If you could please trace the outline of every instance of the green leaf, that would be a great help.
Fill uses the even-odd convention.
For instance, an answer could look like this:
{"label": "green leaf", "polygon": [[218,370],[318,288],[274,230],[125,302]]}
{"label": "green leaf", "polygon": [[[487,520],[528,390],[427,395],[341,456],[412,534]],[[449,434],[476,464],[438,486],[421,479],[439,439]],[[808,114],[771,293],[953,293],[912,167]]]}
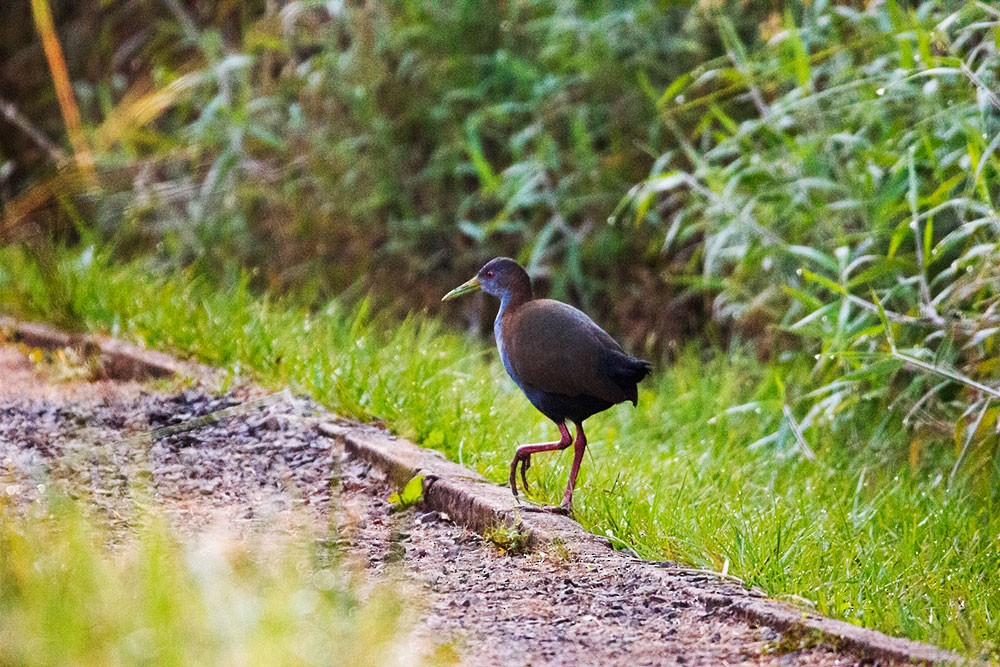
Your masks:
{"label": "green leaf", "polygon": [[388,500],[391,506],[391,511],[398,511],[406,509],[419,503],[423,497],[423,475],[417,475],[408,481],[401,492],[395,492],[390,495]]}
{"label": "green leaf", "polygon": [[893,232],[887,253],[888,258],[894,257],[902,242],[910,230],[909,223],[908,221],[901,221],[896,227]]}
{"label": "green leaf", "polygon": [[277,148],[283,145],[283,140],[267,128],[256,125],[250,125],[248,129],[248,134],[257,139],[269,147],[273,148]]}
{"label": "green leaf", "polygon": [[787,40],[792,50],[795,75],[798,85],[803,88],[807,87],[810,81],[811,75],[811,68],[807,51],[793,17],[790,9],[786,8],[784,18],[785,23],[789,36]]}
{"label": "green leaf", "polygon": [[884,258],[863,271],[856,275],[847,282],[847,288],[853,289],[870,284],[884,278],[891,278],[896,279],[906,271],[912,269],[912,262],[907,261],[899,258]]}
{"label": "green leaf", "polygon": [[486,192],[493,192],[499,187],[500,179],[495,172],[486,157],[478,131],[472,122],[466,124],[466,137],[465,148],[478,177]]}
{"label": "green leaf", "polygon": [[659,96],[656,91],[646,72],[640,69],[636,72],[636,77],[639,88],[652,104],[658,105]]}
{"label": "green leaf", "polygon": [[838,283],[826,277],[803,268],[801,269],[803,278],[810,282],[817,283],[838,294],[847,295],[846,289]]}
{"label": "green leaf", "polygon": [[838,272],[839,268],[835,259],[827,255],[812,247],[800,245],[790,245],[787,249],[789,253],[795,256],[809,259],[824,268],[832,272]]}
{"label": "green leaf", "polygon": [[648,193],[638,201],[636,208],[635,219],[637,223],[644,220],[653,201],[653,197],[652,193]]}
{"label": "green leaf", "polygon": [[882,302],[873,290],[871,294],[873,302],[875,303],[888,342],[892,351],[896,352],[896,347],[892,329]]}
{"label": "green leaf", "polygon": [[793,332],[802,332],[807,330],[812,330],[818,335],[822,335],[824,328],[822,325],[822,318],[830,316],[834,311],[836,304],[828,304],[819,308],[797,321],[788,326],[787,330]]}
{"label": "green leaf", "polygon": [[923,238],[923,250],[924,264],[929,263],[931,256],[933,244],[933,217],[928,217],[925,224]]}
{"label": "green leaf", "polygon": [[806,306],[813,310],[820,308],[824,305],[822,301],[809,293],[802,290],[786,285],[782,287],[783,292],[794,298]]}
{"label": "green leaf", "polygon": [[662,108],[679,93],[681,89],[685,88],[692,79],[692,74],[689,72],[680,76],[670,84],[660,97],[657,103],[658,107]]}

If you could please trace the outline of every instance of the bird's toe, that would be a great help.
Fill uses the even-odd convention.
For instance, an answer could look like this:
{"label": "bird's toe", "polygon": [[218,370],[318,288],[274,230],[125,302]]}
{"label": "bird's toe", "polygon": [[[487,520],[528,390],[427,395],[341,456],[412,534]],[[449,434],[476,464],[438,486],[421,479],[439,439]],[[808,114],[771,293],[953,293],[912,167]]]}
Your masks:
{"label": "bird's toe", "polygon": [[558,506],[547,506],[543,508],[545,512],[565,516],[572,516],[572,509],[570,506],[560,505]]}
{"label": "bird's toe", "polygon": [[515,457],[511,464],[509,479],[509,485],[515,498],[519,496],[517,484],[517,470],[519,459]]}
{"label": "bird's toe", "polygon": [[526,477],[526,470],[531,466],[530,459],[530,455],[522,460],[521,469],[520,473],[522,482],[522,488],[527,495],[529,492],[529,488],[528,483]]}

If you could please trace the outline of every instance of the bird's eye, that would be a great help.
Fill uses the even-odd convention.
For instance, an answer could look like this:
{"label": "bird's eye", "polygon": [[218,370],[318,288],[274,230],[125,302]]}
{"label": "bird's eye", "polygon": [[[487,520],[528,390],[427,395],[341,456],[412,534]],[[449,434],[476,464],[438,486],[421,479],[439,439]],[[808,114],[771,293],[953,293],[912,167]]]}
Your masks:
{"label": "bird's eye", "polygon": [[494,273],[491,269],[490,271],[487,271],[485,275],[488,278],[492,278],[494,277]]}

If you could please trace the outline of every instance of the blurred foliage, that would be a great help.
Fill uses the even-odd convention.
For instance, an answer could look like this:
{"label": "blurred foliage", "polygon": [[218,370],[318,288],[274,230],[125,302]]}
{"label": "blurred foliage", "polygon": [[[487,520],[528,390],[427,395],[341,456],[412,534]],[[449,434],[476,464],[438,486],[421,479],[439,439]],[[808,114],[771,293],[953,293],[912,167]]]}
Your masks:
{"label": "blurred foliage", "polygon": [[[164,258],[232,281],[243,267],[257,270],[259,284],[274,289],[308,289],[322,297],[358,285],[407,310],[435,306],[442,291],[496,254],[512,254],[527,264],[543,289],[620,322],[636,342],[673,340],[700,320],[701,302],[678,303],[679,292],[665,280],[677,258],[660,252],[660,232],[608,226],[608,216],[628,188],[648,174],[668,138],[650,94],[723,49],[713,22],[716,14],[740,7],[738,33],[751,41],[768,10],[747,10],[743,3],[599,2],[438,3],[421,0],[374,3],[291,2],[252,4],[156,2],[153,20],[133,20],[151,3],[135,1],[92,6],[63,3],[56,20],[94,144],[102,188],[84,214],[62,211],[61,218],[96,226],[128,256],[154,248]],[[31,80],[18,88],[33,112],[47,98],[46,132],[59,120],[45,80]],[[23,29],[13,34],[8,63],[39,56],[35,36]],[[3,153],[18,174],[38,163],[37,151],[23,154],[24,137]],[[14,2],[0,10],[11,15],[20,10]],[[149,100],[151,90],[169,99]]]}
{"label": "blurred foliage", "polygon": [[[825,2],[812,2],[795,22],[790,13],[775,16],[767,44],[752,52],[722,16],[719,25],[727,56],[699,66],[670,85],[659,101],[665,124],[673,130],[677,148],[662,155],[651,177],[635,188],[629,201],[641,218],[665,230],[668,247],[697,237],[697,272],[687,278],[695,288],[714,293],[713,313],[768,354],[781,349],[815,354],[814,391],[794,391],[772,408],[785,411],[786,421],[773,440],[803,445],[802,434],[822,420],[849,428],[862,403],[887,408],[881,419],[914,427],[910,461],[919,466],[929,442],[947,436],[963,456],[971,450],[988,459],[996,451],[1000,329],[1000,223],[995,202],[1000,193],[1000,11],[986,3],[926,2],[910,8],[891,0],[862,11]],[[699,126],[693,136],[681,130],[696,118]],[[756,113],[741,120],[749,104]]]}
{"label": "blurred foliage", "polygon": [[217,531],[182,544],[166,517],[135,507],[136,523],[126,535],[113,539],[109,528],[87,512],[87,506],[54,494],[29,506],[12,503],[9,490],[17,485],[7,485],[8,493],[0,497],[0,659],[3,665],[316,665],[347,664],[369,666],[446,663],[423,655],[407,640],[413,621],[413,602],[387,585],[364,586],[316,531],[302,530],[294,538],[274,532],[237,539]]}
{"label": "blurred foliage", "polygon": [[[932,443],[953,442],[960,459],[993,457],[997,443],[998,223],[1000,10],[981,2],[757,3],[718,0],[697,2],[435,2],[412,0],[379,3],[51,2],[100,181],[96,187],[70,168],[50,81],[24,65],[42,60],[40,39],[19,20],[29,2],[3,3],[3,118],[18,131],[0,137],[0,193],[4,201],[3,238],[36,239],[42,268],[48,237],[95,231],[124,258],[148,254],[231,288],[249,274],[253,287],[298,294],[315,303],[348,289],[401,311],[436,308],[439,297],[493,255],[510,254],[526,263],[543,292],[578,303],[638,347],[663,349],[685,335],[720,344],[748,338],[763,359],[816,356],[812,385],[787,387],[768,409],[783,418],[766,443],[807,454],[820,420],[849,431],[861,414],[913,428],[910,461],[919,468]],[[464,316],[480,331],[492,310],[471,299]]]}

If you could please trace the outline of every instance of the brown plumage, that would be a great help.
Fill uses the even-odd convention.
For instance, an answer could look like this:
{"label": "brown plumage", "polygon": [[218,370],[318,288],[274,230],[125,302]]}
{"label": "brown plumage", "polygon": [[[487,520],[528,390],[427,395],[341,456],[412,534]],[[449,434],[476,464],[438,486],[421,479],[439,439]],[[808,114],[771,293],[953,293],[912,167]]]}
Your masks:
{"label": "brown plumage", "polygon": [[502,301],[493,327],[500,357],[508,373],[536,408],[556,423],[562,436],[558,442],[523,445],[518,448],[511,464],[509,481],[513,492],[517,496],[516,472],[520,463],[522,483],[527,491],[526,474],[532,454],[566,448],[573,443],[565,422],[572,421],[577,427],[573,466],[560,510],[571,511],[572,495],[586,443],[582,424],[585,419],[618,403],[628,401],[637,404],[637,385],[651,370],[649,362],[627,355],[616,341],[581,311],[569,305],[551,299],[534,299],[528,274],[511,258],[497,258],[486,264],[475,277],[443,297],[449,299],[480,288]]}

